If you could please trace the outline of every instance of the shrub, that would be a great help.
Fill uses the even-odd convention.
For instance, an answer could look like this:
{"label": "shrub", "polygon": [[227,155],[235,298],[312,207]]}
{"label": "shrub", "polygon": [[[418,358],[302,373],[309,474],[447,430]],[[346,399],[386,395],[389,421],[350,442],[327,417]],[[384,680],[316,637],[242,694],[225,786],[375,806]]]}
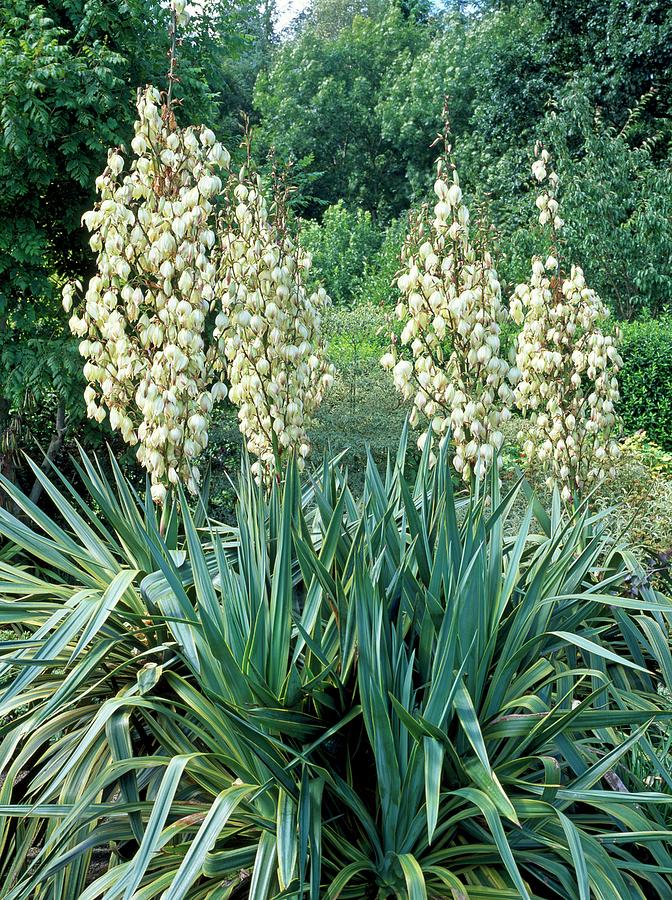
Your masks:
{"label": "shrub", "polygon": [[626,431],[630,433],[643,429],[649,438],[666,450],[672,450],[672,322],[666,318],[658,321],[653,320],[630,323],[624,326],[620,351],[623,359],[623,367],[619,376],[621,395],[619,410]]}
{"label": "shrub", "polygon": [[326,210],[321,222],[305,221],[301,223],[301,244],[312,254],[314,286],[323,283],[335,306],[350,306],[360,303],[389,306],[396,302],[395,279],[400,263],[399,259],[404,237],[405,216],[384,226],[374,220],[370,213],[359,209],[351,210],[341,201]]}
{"label": "shrub", "polygon": [[[672,668],[664,627],[671,605],[642,581],[637,598],[620,595],[629,556],[614,546],[595,519],[563,520],[558,500],[550,517],[532,499],[517,535],[506,539],[508,517],[522,486],[501,499],[496,476],[474,502],[453,497],[445,448],[431,472],[426,452],[413,485],[405,482],[403,441],[384,478],[370,464],[361,503],[354,499],[340,471],[328,467],[302,489],[294,466],[267,499],[246,470],[242,480],[236,529],[216,530],[184,513],[161,537],[152,508],[136,501],[117,469],[117,488],[103,482],[86,458],[82,463],[101,515],[82,497],[60,498],[61,528],[6,485],[26,514],[23,522],[0,510],[0,533],[32,552],[42,570],[3,564],[3,621],[30,634],[1,643],[0,673],[15,664],[18,671],[0,693],[3,741],[0,754],[0,882],[5,900],[34,897],[141,898],[271,897],[326,898],[465,896],[663,897],[672,889],[665,811],[672,803],[672,777],[655,751],[672,713],[655,689]],[[105,849],[110,864],[86,887],[91,856]],[[648,772],[655,771],[661,791],[647,788]]]}
{"label": "shrub", "polygon": [[605,480],[596,499],[597,506],[606,511],[609,518],[609,528],[615,533],[623,534],[642,562],[653,552],[668,552],[672,546],[672,454],[649,441],[641,431],[621,440],[621,456],[616,465],[616,478]]}
{"label": "shrub", "polygon": [[389,333],[393,323],[383,307],[363,302],[349,308],[330,308],[325,318],[325,334],[329,356],[340,372],[348,374],[377,366],[380,354],[386,346],[389,339]]}
{"label": "shrub", "polygon": [[407,224],[406,217],[402,216],[387,227],[380,248],[368,261],[358,291],[357,302],[392,307],[397,301],[396,277],[400,267],[400,257]]}
{"label": "shrub", "polygon": [[648,438],[645,431],[641,430],[622,438],[621,447],[624,452],[629,453],[641,463],[651,474],[652,478],[669,478],[672,474],[672,453],[664,449]]}
{"label": "shrub", "polygon": [[301,244],[313,257],[314,274],[322,282],[335,305],[347,305],[352,303],[357,296],[369,261],[379,250],[384,237],[384,230],[374,223],[370,212],[361,209],[349,210],[342,200],[325,210],[322,222],[302,222]]}

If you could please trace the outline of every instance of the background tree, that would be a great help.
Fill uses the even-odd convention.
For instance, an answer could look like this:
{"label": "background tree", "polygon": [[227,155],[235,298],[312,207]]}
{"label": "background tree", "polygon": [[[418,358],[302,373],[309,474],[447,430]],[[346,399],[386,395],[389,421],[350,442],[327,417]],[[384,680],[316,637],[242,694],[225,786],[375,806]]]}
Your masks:
{"label": "background tree", "polygon": [[[666,73],[672,56],[672,6],[659,0],[633,6],[617,0],[570,10],[559,0],[511,0],[463,5],[434,3],[429,14],[403,13],[395,2],[381,20],[370,4],[349,2],[329,8],[347,18],[357,6],[362,14],[332,29],[319,28],[320,2],[312,6],[312,21],[279,48],[273,67],[256,82],[255,103],[264,140],[278,147],[282,156],[299,158],[304,182],[302,215],[319,220],[340,200],[355,216],[357,206],[373,212],[375,223],[383,224],[428,196],[432,154],[425,136],[434,131],[444,98],[447,94],[466,195],[486,203],[488,216],[499,231],[503,281],[511,287],[525,276],[535,226],[530,217],[529,186],[524,176],[537,138],[542,137],[555,153],[563,182],[568,222],[565,239],[606,302],[622,318],[644,308],[656,315],[669,301],[669,229],[664,225],[672,204],[670,173],[671,104]],[[328,288],[338,297],[339,287],[326,273]],[[332,228],[331,219],[324,224],[323,244]]]}
{"label": "background tree", "polygon": [[364,17],[376,21],[380,21],[391,7],[390,0],[312,0],[303,19],[304,27],[308,27],[322,38],[333,39],[345,28],[350,27],[356,17]]}
{"label": "background tree", "polygon": [[377,107],[383,84],[393,75],[400,55],[419,53],[431,35],[393,8],[381,21],[358,16],[332,38],[326,37],[315,27],[306,27],[298,37],[281,48],[269,72],[260,74],[255,89],[255,105],[261,120],[260,135],[265,144],[275,146],[280,158],[302,159],[314,175],[309,192],[304,198],[303,211],[310,216],[318,215],[321,209],[342,197],[379,215],[395,214],[409,203],[403,160],[399,159],[392,142],[384,136]]}
{"label": "background tree", "polygon": [[651,105],[643,124],[656,117],[669,116],[672,99],[672,85],[669,74],[672,57],[672,5],[660,0],[640,0],[635,4],[623,0],[595,3],[588,0],[539,0],[554,43],[554,51],[564,71],[589,73],[590,82],[587,92],[588,99],[602,107],[609,118],[618,120],[629,107],[634,107],[642,95],[654,88],[659,90],[656,102]]}

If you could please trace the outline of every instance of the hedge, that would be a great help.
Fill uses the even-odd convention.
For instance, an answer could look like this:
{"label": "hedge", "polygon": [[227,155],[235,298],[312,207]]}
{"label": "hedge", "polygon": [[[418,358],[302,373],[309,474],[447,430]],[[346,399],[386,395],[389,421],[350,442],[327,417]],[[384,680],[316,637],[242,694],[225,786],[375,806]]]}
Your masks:
{"label": "hedge", "polygon": [[623,420],[625,431],[629,434],[641,429],[645,430],[649,438],[665,449],[672,450],[672,319],[660,319],[633,322],[622,326],[623,338],[621,349],[624,364],[619,377],[621,397],[619,412]]}

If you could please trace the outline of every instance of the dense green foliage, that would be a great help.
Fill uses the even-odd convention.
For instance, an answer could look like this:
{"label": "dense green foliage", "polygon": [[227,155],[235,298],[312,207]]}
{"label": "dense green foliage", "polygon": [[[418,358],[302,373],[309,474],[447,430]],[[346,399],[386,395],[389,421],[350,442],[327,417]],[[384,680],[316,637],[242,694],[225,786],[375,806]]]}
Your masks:
{"label": "dense green foliage", "polygon": [[650,320],[632,323],[624,328],[622,351],[624,363],[620,376],[622,398],[619,411],[623,419],[625,430],[631,432],[644,429],[648,437],[665,449],[672,450],[672,328],[666,318],[662,323]]}
{"label": "dense green foliage", "polygon": [[378,253],[383,235],[379,227],[374,224],[370,212],[359,209],[350,212],[340,200],[336,205],[329,207],[325,210],[321,225],[316,222],[306,222],[302,230],[301,242],[312,254],[315,274],[327,284],[331,299],[336,305],[351,304],[358,295],[370,260]]}
{"label": "dense green foliage", "polygon": [[395,152],[394,144],[384,137],[375,104],[401,55],[414,56],[429,36],[394,9],[383,19],[378,20],[359,17],[332,37],[309,27],[280,51],[271,69],[260,75],[255,87],[255,104],[261,118],[261,136],[266,143],[275,147],[281,158],[291,157],[308,162],[316,177],[304,199],[305,212],[315,215],[326,205],[347,197],[348,203],[394,216],[407,205],[407,192],[403,162]]}
{"label": "dense green foliage", "polygon": [[[669,820],[672,780],[664,753],[671,714],[656,688],[672,669],[665,633],[671,603],[650,588],[630,558],[586,515],[567,523],[555,503],[550,517],[533,498],[516,536],[506,526],[521,486],[500,498],[496,478],[479,499],[454,499],[446,454],[430,474],[426,454],[413,484],[404,481],[405,440],[383,479],[370,464],[361,503],[356,501],[337,468],[301,488],[294,466],[268,499],[244,473],[235,528],[217,531],[200,516],[164,517],[162,538],[154,510],[135,499],[118,469],[111,485],[84,457],[85,496],[45,481],[45,489],[58,503],[64,526],[50,520],[5,481],[29,525],[0,510],[0,531],[39,561],[39,571],[4,563],[2,616],[16,636],[1,643],[0,674],[14,668],[1,702],[0,895],[8,899],[74,897],[206,898],[214,890],[261,900],[284,890],[303,898],[434,896],[451,889],[473,897],[530,898],[548,890],[560,897],[664,897],[670,892]],[[92,852],[113,845],[112,857],[86,889]],[[661,790],[646,786],[652,772]]]}
{"label": "dense green foliage", "polygon": [[630,318],[644,308],[657,315],[669,299],[670,228],[665,227],[672,208],[672,185],[669,154],[671,97],[666,65],[672,54],[672,13],[668,4],[654,0],[637,9],[621,1],[570,9],[565,3],[527,0],[508,4],[484,4],[467,12],[435,14],[427,19],[406,18],[394,10],[344,20],[338,29],[319,30],[319,21],[308,21],[297,37],[279,49],[273,65],[257,83],[255,98],[263,141],[300,160],[307,179],[302,198],[304,212],[319,217],[323,208],[343,199],[353,211],[358,205],[385,221],[424,197],[429,185],[435,152],[430,146],[445,96],[449,98],[450,118],[463,181],[499,232],[505,284],[516,284],[527,268],[534,210],[527,173],[535,140],[543,138],[557,159],[567,223],[567,249],[619,317]]}
{"label": "dense green foliage", "polygon": [[313,277],[316,283],[324,284],[334,304],[340,306],[356,303],[393,305],[396,291],[393,281],[399,266],[399,257],[405,226],[403,218],[383,228],[373,220],[370,212],[360,209],[350,210],[340,201],[326,209],[321,222],[307,220],[302,223],[301,242],[313,255]]}

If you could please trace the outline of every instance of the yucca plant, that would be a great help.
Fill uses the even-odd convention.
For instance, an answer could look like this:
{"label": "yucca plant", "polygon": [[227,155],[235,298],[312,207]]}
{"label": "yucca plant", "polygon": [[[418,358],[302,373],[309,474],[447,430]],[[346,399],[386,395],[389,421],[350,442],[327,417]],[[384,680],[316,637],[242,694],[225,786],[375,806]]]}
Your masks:
{"label": "yucca plant", "polygon": [[[672,713],[657,688],[672,685],[672,663],[666,638],[672,603],[643,583],[636,599],[620,588],[637,566],[587,511],[566,520],[557,497],[548,515],[531,496],[522,523],[511,525],[526,485],[518,482],[503,498],[495,474],[473,499],[455,499],[445,450],[432,470],[425,453],[413,485],[404,478],[405,439],[383,477],[370,461],[361,499],[352,496],[343,469],[328,465],[302,488],[294,465],[267,497],[243,467],[236,527],[228,531],[191,516],[183,497],[180,528],[164,529],[132,493],[117,469],[114,489],[85,457],[81,470],[108,525],[96,521],[88,501],[44,481],[64,520],[58,525],[12,492],[31,524],[0,513],[0,532],[41,562],[39,577],[24,567],[2,565],[1,621],[22,636],[0,645],[3,666],[14,675],[0,691],[0,896],[9,900],[293,898],[614,898],[671,896],[672,870],[666,809],[672,802],[672,782],[649,734],[665,730]],[[647,760],[661,790],[647,788],[642,761]]]}

